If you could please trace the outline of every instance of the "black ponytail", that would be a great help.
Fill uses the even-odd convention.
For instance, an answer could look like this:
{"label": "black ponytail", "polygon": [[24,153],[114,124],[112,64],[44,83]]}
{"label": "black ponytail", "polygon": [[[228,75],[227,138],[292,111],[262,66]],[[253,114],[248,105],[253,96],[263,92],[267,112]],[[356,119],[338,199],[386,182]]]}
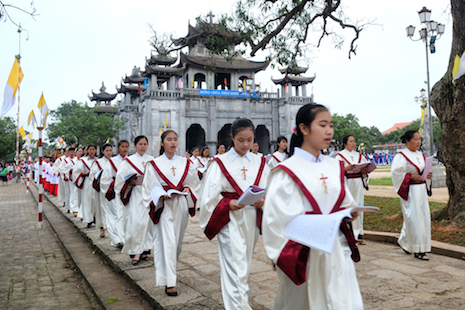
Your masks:
{"label": "black ponytail", "polygon": [[[178,137],[178,134],[173,130],[169,129],[169,130],[164,131],[161,136],[161,143],[163,143],[165,138],[166,138],[167,135],[172,132],[176,134]],[[159,157],[160,156],[164,154],[164,147],[165,146],[161,145],[159,153]]]}
{"label": "black ponytail", "polygon": [[293,134],[291,140],[289,151],[289,156],[293,156],[295,147],[301,147],[303,143],[304,139],[303,133],[301,131],[299,127],[300,124],[303,124],[310,129],[312,123],[318,113],[322,111],[329,111],[325,106],[318,104],[307,104],[302,106],[297,113],[296,118],[296,126]]}

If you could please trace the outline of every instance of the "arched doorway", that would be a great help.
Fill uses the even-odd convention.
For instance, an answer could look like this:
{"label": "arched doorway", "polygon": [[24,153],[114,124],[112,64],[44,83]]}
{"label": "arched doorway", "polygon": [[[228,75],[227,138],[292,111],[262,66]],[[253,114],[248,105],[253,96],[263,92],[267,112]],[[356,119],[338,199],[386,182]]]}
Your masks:
{"label": "arched doorway", "polygon": [[233,124],[225,124],[218,133],[217,138],[218,143],[221,143],[225,145],[226,149],[227,149],[230,147],[231,143],[231,125]]}
{"label": "arched doorway", "polygon": [[198,124],[193,124],[187,129],[186,134],[186,149],[187,151],[191,151],[194,147],[198,147],[200,148],[204,146],[205,144],[205,132],[203,128]]}
{"label": "arched doorway", "polygon": [[270,152],[270,137],[269,132],[265,125],[258,125],[256,128],[256,139],[254,139],[258,142],[259,146],[259,152],[265,154],[269,154]]}

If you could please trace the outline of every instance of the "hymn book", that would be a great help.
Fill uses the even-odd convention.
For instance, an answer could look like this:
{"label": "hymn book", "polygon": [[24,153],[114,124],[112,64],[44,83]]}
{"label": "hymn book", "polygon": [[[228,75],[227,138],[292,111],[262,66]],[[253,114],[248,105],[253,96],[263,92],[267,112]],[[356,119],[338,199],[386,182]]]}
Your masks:
{"label": "hymn book", "polygon": [[260,200],[264,197],[265,193],[265,189],[259,187],[254,185],[252,185],[238,198],[237,203],[239,205],[247,205],[245,206],[251,205]]}
{"label": "hymn book", "polygon": [[163,205],[158,206],[160,199],[166,195],[171,198],[173,194],[188,196],[188,193],[179,191],[174,189],[170,189],[166,192],[163,187],[158,183],[156,183],[151,191],[151,195],[153,203],[156,205],[157,209]]}
{"label": "hymn book", "polygon": [[422,180],[426,180],[427,179],[427,175],[432,171],[432,166],[434,157],[432,156],[428,157],[427,157],[425,161],[425,167],[422,174],[421,173],[421,178]]}
{"label": "hymn book", "polygon": [[135,185],[142,185],[144,177],[143,175],[137,175],[137,173],[133,173],[126,175],[124,178],[125,182],[126,181],[134,176],[136,176],[136,179],[137,181]]}
{"label": "hymn book", "polygon": [[346,208],[340,211],[325,215],[320,214],[300,215],[291,220],[286,227],[284,234],[289,239],[317,250],[330,254],[332,253],[341,222],[345,218],[352,218],[351,213],[356,212],[362,212],[375,211],[379,209],[378,207],[363,207]]}
{"label": "hymn book", "polygon": [[378,167],[375,166],[377,165],[372,162],[368,162],[364,163],[360,163],[352,164],[354,166],[350,173],[360,173],[363,168],[367,168],[367,173],[371,173],[373,171]]}

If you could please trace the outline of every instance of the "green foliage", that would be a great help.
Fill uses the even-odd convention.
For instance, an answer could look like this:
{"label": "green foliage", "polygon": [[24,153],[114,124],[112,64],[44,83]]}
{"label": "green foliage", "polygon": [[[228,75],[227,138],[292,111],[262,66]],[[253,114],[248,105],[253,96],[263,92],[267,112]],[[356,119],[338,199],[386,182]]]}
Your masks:
{"label": "green foliage", "polygon": [[381,178],[370,178],[369,183],[369,185],[378,185],[387,186],[391,186],[393,185],[392,180],[390,177],[385,177]]}
{"label": "green foliage", "polygon": [[46,129],[49,139],[53,140],[59,137],[63,137],[64,141],[69,145],[75,143],[78,145],[84,145],[92,143],[101,145],[109,138],[117,137],[117,133],[125,128],[125,120],[119,120],[115,118],[109,113],[97,113],[95,109],[72,100],[71,102],[65,102],[56,110],[50,111],[54,121],[49,123]]}
{"label": "green foliage", "polygon": [[12,117],[5,117],[2,119],[0,119],[0,160],[13,160],[15,155],[16,145],[16,125]]}

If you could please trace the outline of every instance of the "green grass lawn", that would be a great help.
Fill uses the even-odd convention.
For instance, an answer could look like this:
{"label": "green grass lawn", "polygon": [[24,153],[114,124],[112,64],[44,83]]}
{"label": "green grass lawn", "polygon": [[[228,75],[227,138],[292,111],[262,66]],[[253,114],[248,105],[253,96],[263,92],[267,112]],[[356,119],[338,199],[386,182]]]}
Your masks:
{"label": "green grass lawn", "polygon": [[[378,231],[400,233],[402,226],[403,219],[395,216],[401,213],[400,198],[394,198],[371,196],[365,196],[365,206],[376,206],[381,208],[376,212],[368,212],[364,213],[364,229]],[[439,241],[462,246],[465,246],[465,231],[458,229],[449,228],[437,222],[433,221],[431,226],[432,232],[432,239]],[[446,203],[430,202],[430,207],[432,211],[441,209],[445,207]]]}
{"label": "green grass lawn", "polygon": [[382,177],[384,178],[370,178],[369,183],[369,185],[382,185],[391,186],[393,185],[392,182],[391,178],[387,177]]}

